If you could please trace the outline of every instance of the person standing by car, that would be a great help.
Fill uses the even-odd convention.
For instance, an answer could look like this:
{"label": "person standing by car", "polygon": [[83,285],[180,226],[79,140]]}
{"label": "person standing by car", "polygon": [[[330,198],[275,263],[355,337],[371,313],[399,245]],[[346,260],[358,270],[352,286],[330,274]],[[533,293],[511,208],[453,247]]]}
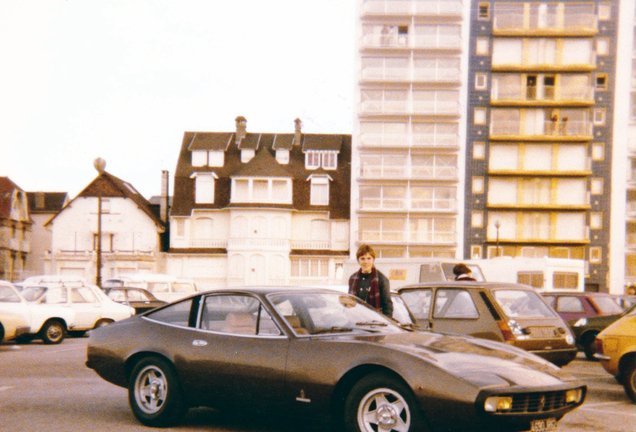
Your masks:
{"label": "person standing by car", "polygon": [[453,274],[455,274],[455,281],[476,281],[476,279],[472,277],[472,271],[467,265],[463,263],[458,263],[453,269]]}
{"label": "person standing by car", "polygon": [[393,305],[390,293],[390,286],[388,278],[374,266],[376,254],[373,248],[369,245],[363,244],[358,249],[356,254],[357,260],[360,266],[360,270],[351,275],[349,279],[349,293],[356,296],[387,316],[391,317],[393,313]]}

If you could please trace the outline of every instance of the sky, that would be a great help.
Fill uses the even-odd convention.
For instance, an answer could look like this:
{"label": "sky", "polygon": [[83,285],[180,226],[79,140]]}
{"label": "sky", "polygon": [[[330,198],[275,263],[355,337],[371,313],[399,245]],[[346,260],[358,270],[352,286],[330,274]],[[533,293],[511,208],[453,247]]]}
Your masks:
{"label": "sky", "polygon": [[171,186],[184,131],[234,131],[236,116],[246,117],[248,132],[293,133],[295,118],[301,118],[306,133],[351,133],[353,120],[355,1],[348,0],[0,0],[0,176],[7,176],[25,191],[67,192],[72,199],[98,175],[92,161],[103,157],[108,172],[132,184],[147,198],[160,193],[161,170],[169,170]]}

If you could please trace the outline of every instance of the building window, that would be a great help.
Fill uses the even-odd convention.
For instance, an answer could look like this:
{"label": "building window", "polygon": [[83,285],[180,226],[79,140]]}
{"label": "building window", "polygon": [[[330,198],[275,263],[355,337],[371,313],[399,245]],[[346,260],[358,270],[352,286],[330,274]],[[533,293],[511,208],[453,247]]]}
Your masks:
{"label": "building window", "polygon": [[592,146],[592,159],[596,161],[600,161],[604,160],[604,144],[602,143],[593,143]]}
{"label": "building window", "polygon": [[320,167],[321,160],[320,153],[321,152],[313,151],[308,151],[305,155],[305,165],[307,169],[316,169]]}
{"label": "building window", "polygon": [[478,90],[483,90],[487,89],[488,84],[487,75],[486,73],[476,73],[475,80],[475,88]]}
{"label": "building window", "polygon": [[474,178],[473,176],[472,186],[472,190],[473,194],[482,194],[484,191],[484,177],[479,177],[475,176]]}
{"label": "building window", "polygon": [[288,204],[292,203],[292,184],[291,179],[278,179],[237,178],[232,179],[231,194],[231,203],[265,203]]}
{"label": "building window", "polygon": [[195,204],[201,204],[214,203],[214,178],[212,174],[197,174],[195,177]]}
{"label": "building window", "polygon": [[607,90],[608,86],[608,76],[605,74],[597,74],[596,79],[596,90]]}
{"label": "building window", "polygon": [[608,55],[609,53],[609,47],[610,47],[608,38],[599,38],[597,41],[597,55],[603,56],[604,55]]}
{"label": "building window", "polygon": [[483,226],[483,212],[479,211],[474,211],[472,212],[471,221],[471,226],[474,228],[482,228]]}
{"label": "building window", "polygon": [[536,289],[540,289],[544,287],[544,273],[540,271],[532,272],[524,272],[522,271],[517,273],[517,283],[522,284],[528,285]]}
{"label": "building window", "polygon": [[487,116],[485,108],[475,108],[474,113],[474,124],[477,125],[485,125]]}
{"label": "building window", "polygon": [[601,178],[593,178],[590,183],[590,189],[591,193],[595,195],[599,195],[603,194],[603,179]]}
{"label": "building window", "polygon": [[484,142],[475,142],[473,145],[473,159],[477,160],[481,160],[485,159],[485,153],[486,146]]}
{"label": "building window", "polygon": [[209,151],[208,154],[208,166],[215,167],[222,167],[224,164],[224,158],[225,152],[223,151]]}
{"label": "building window", "polygon": [[601,20],[610,20],[611,18],[611,4],[609,3],[600,3],[598,7],[598,19]]}
{"label": "building window", "polygon": [[490,18],[490,4],[486,2],[480,2],[478,6],[478,19],[481,20],[489,20]]}
{"label": "building window", "polygon": [[312,176],[311,179],[310,205],[329,205],[329,177],[325,176]]}
{"label": "building window", "polygon": [[329,277],[329,259],[325,258],[291,258],[291,277]]}
{"label": "building window", "polygon": [[193,150],[191,155],[192,161],[191,159],[192,166],[196,167],[205,166],[207,165],[207,151],[203,150]]}
{"label": "building window", "polygon": [[602,225],[603,216],[602,218],[602,213],[598,212],[594,212],[590,214],[590,228],[593,229],[601,229],[603,224]]}
{"label": "building window", "polygon": [[488,55],[489,53],[489,39],[487,38],[477,38],[476,43],[476,55]]}
{"label": "building window", "polygon": [[598,108],[593,111],[593,121],[594,125],[601,126],[605,125],[606,121],[606,113],[605,109],[601,108]]}
{"label": "building window", "polygon": [[183,219],[175,219],[176,231],[176,236],[179,237],[184,237],[185,235],[185,220]]}
{"label": "building window", "polygon": [[602,261],[602,248],[600,247],[591,247],[590,250],[590,259],[589,257],[590,263],[601,263]]}
{"label": "building window", "polygon": [[322,165],[324,169],[329,170],[333,170],[337,168],[337,153],[335,152],[325,152],[323,153],[322,154]]}
{"label": "building window", "polygon": [[472,259],[481,259],[482,257],[482,246],[480,245],[471,245],[471,255]]}
{"label": "building window", "polygon": [[101,209],[100,209],[102,214],[106,214],[111,213],[111,203],[110,199],[105,198],[101,198]]}

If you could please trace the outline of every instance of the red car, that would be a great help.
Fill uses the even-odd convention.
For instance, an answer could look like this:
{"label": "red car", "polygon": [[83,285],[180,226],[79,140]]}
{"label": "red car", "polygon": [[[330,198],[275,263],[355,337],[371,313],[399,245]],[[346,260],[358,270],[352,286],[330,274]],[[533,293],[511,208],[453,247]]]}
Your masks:
{"label": "red car", "polygon": [[581,318],[585,318],[608,315],[620,314],[625,310],[619,304],[614,296],[606,293],[554,291],[555,292],[546,292],[542,294],[547,302],[561,317],[566,322],[575,321]]}

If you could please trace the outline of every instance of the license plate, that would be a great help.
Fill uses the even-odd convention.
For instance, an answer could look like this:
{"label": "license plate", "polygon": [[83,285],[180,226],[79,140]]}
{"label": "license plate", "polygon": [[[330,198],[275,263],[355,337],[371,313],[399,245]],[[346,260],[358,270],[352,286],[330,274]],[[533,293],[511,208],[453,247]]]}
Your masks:
{"label": "license plate", "polygon": [[549,419],[539,420],[535,420],[531,422],[531,427],[530,432],[540,432],[557,431],[557,420],[553,418]]}

